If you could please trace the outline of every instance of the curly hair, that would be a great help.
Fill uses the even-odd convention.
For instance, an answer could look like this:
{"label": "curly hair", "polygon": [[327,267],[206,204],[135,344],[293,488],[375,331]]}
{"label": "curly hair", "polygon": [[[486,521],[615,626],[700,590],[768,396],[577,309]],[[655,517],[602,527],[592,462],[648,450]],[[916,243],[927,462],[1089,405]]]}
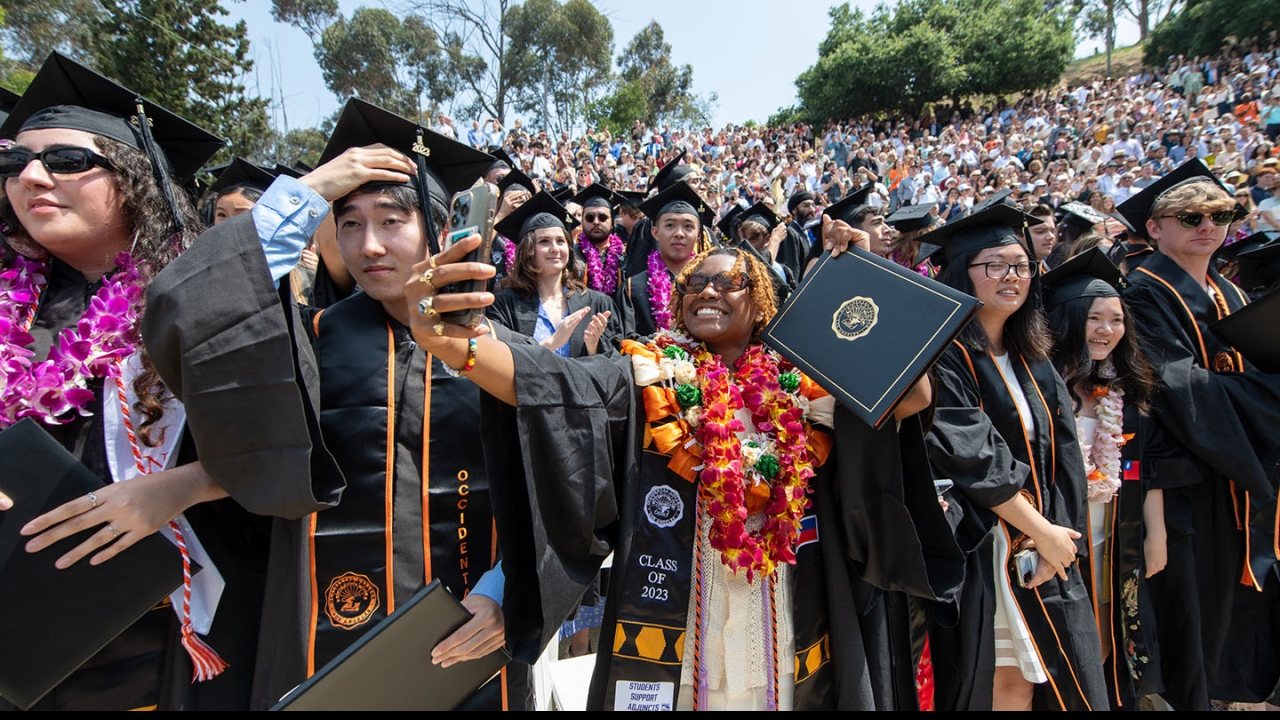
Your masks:
{"label": "curly hair", "polygon": [[[538,230],[532,230],[524,235],[517,244],[515,262],[502,282],[502,289],[513,289],[525,294],[536,297],[538,292],[538,276],[540,271],[536,261],[536,246],[535,235]],[[586,287],[582,281],[583,269],[574,248],[573,243],[569,241],[566,233],[566,245],[568,256],[566,266],[561,275],[561,284],[568,289],[568,294],[585,291]]]}
{"label": "curly hair", "polygon": [[[185,227],[179,233],[163,189],[157,183],[152,164],[145,153],[115,140],[96,135],[93,140],[101,153],[113,166],[108,170],[113,174],[120,196],[120,209],[125,215],[128,229],[134,240],[130,253],[136,262],[143,281],[147,283],[192,243],[204,227],[187,193],[166,173],[166,179],[177,202],[177,211]],[[151,430],[164,414],[163,401],[166,390],[144,347],[142,353],[143,372],[134,380],[134,390],[139,400],[133,407],[145,417],[137,428],[143,443],[154,448],[163,442],[163,437],[152,438]],[[19,237],[30,237],[17,218],[7,196],[0,196],[0,220],[9,225],[13,234]]]}
{"label": "curly hair", "polygon": [[[735,261],[731,271],[745,273],[748,278],[748,289],[752,302],[761,317],[752,328],[751,342],[758,342],[760,332],[775,316],[777,309],[770,271],[764,264],[750,253],[739,248],[727,247],[718,247],[700,253],[689,261],[674,282],[677,287],[698,271],[707,259],[717,256],[734,257]],[[677,291],[671,294],[672,328],[691,335],[684,321],[683,310],[683,295]]]}

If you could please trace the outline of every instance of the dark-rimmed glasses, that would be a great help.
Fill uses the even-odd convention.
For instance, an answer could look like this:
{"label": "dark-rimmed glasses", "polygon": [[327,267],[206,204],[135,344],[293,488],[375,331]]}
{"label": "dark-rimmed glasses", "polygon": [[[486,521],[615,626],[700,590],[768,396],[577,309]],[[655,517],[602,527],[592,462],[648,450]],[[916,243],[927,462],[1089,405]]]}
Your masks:
{"label": "dark-rimmed glasses", "polygon": [[55,174],[73,174],[85,172],[96,166],[100,166],[109,169],[114,167],[109,160],[90,149],[81,147],[55,147],[36,152],[23,148],[15,148],[0,150],[0,177],[4,178],[17,177],[22,173],[31,161],[38,158],[46,170]]}
{"label": "dark-rimmed glasses", "polygon": [[[1192,230],[1200,226],[1206,215],[1205,213],[1186,213],[1159,216],[1163,218],[1176,218],[1183,229]],[[1220,227],[1226,226],[1235,220],[1235,209],[1229,209],[1207,214],[1214,225]]]}
{"label": "dark-rimmed glasses", "polygon": [[1031,279],[1033,272],[1033,267],[1031,263],[1026,261],[1015,264],[999,261],[994,261],[985,263],[975,263],[968,265],[969,268],[984,267],[986,275],[989,279],[1000,280],[1005,279],[1011,270],[1015,271],[1016,276],[1022,279]]}
{"label": "dark-rimmed glasses", "polygon": [[735,273],[726,273],[722,272],[712,276],[708,276],[701,274],[693,274],[676,284],[677,291],[681,294],[699,294],[710,284],[719,293],[733,292],[745,289],[749,284],[749,279],[746,273],[741,272]]}

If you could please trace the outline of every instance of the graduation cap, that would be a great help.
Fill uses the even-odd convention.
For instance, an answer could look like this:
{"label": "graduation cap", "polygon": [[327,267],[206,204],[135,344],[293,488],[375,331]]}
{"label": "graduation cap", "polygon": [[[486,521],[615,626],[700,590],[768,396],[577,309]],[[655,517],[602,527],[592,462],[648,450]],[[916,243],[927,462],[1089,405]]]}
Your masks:
{"label": "graduation cap", "polygon": [[735,202],[732,207],[716,225],[725,238],[732,240],[739,219],[745,210],[741,205]]}
{"label": "graduation cap", "polygon": [[708,227],[714,224],[714,212],[707,204],[687,183],[678,182],[661,191],[640,206],[641,211],[656,224],[663,214],[677,213],[695,215],[699,217],[702,227]]}
{"label": "graduation cap", "polygon": [[52,128],[80,130],[110,138],[142,152],[149,158],[157,182],[166,198],[174,228],[181,233],[186,227],[178,210],[177,197],[169,182],[162,181],[166,174],[180,185],[188,183],[200,167],[222,147],[223,140],[124,87],[55,51],[49,55],[22,97],[17,101],[0,128],[0,137],[13,138],[21,131]]}
{"label": "graduation cap", "polygon": [[493,162],[492,156],[426,128],[413,121],[357,98],[350,98],[344,106],[320,159],[322,165],[349,149],[381,143],[401,152],[417,163],[417,174],[406,184],[418,190],[420,211],[427,229],[428,246],[433,254],[439,252],[437,240],[438,229],[430,211],[429,200],[433,199],[445,208],[449,207],[453,194],[469,188],[486,172]]}
{"label": "graduation cap", "polygon": [[679,164],[686,158],[687,150],[682,150],[679,154],[662,167],[654,176],[652,186],[661,191],[668,189],[672,185],[695,171],[693,167]]}
{"label": "graduation cap", "polygon": [[965,254],[992,247],[1019,244],[1026,248],[1024,232],[1027,227],[1040,224],[1042,220],[1003,203],[999,203],[954,222],[945,224],[918,238],[923,243],[927,242],[941,247],[944,252],[931,254],[937,258],[934,264],[942,264]]}
{"label": "graduation cap", "polygon": [[223,169],[218,173],[213,183],[205,191],[216,196],[234,187],[241,186],[264,192],[275,179],[276,173],[268,171],[241,158],[236,157]]}
{"label": "graduation cap", "polygon": [[1280,278],[1280,240],[1238,253],[1239,273],[1238,279],[1240,286],[1246,289],[1250,289],[1268,285]]}
{"label": "graduation cap", "polygon": [[756,222],[764,226],[767,231],[772,231],[781,220],[772,209],[763,202],[758,202],[744,210],[739,221],[739,225],[743,222],[752,221]]}
{"label": "graduation cap", "polygon": [[300,167],[293,167],[276,162],[271,172],[276,176],[287,176],[295,179],[300,178],[311,171],[311,169],[304,169]]}
{"label": "graduation cap", "polygon": [[1004,204],[1012,207],[1016,206],[1012,198],[1013,188],[1003,188],[983,200],[975,204],[971,210],[971,214],[976,214],[985,210],[998,204]]}
{"label": "graduation cap", "polygon": [[503,149],[499,148],[490,150],[489,154],[495,159],[490,166],[489,170],[496,168],[504,168],[512,170],[519,170],[520,164],[516,161]]}
{"label": "graduation cap", "polygon": [[538,192],[495,225],[495,230],[504,237],[519,242],[528,233],[541,228],[560,228],[565,230],[567,238],[572,229],[579,224],[570,212],[547,192]]}
{"label": "graduation cap", "polygon": [[1235,261],[1240,255],[1260,248],[1269,242],[1269,237],[1266,232],[1257,232],[1249,236],[1221,246],[1215,252],[1215,259],[1225,262]]}
{"label": "graduation cap", "polygon": [[0,124],[3,124],[6,119],[17,103],[21,99],[21,95],[5,88],[0,87]]}
{"label": "graduation cap", "polygon": [[1094,298],[1119,297],[1119,291],[1127,287],[1128,283],[1123,273],[1107,256],[1103,249],[1096,247],[1073,257],[1041,276],[1045,309],[1050,311],[1067,301],[1078,298]]}
{"label": "graduation cap", "polygon": [[585,208],[592,207],[605,207],[610,209],[611,215],[614,208],[622,204],[623,198],[605,185],[598,182],[590,185],[571,198],[572,202],[577,203]]}
{"label": "graduation cap", "polygon": [[[1225,187],[1197,157],[1185,162],[1141,191],[1117,206],[1116,211],[1123,219],[1128,228],[1142,238],[1149,238],[1146,228],[1146,222],[1151,216],[1152,208],[1159,199],[1173,189],[1197,182],[1211,183],[1229,193]],[[1237,205],[1237,220],[1241,208]]]}
{"label": "graduation cap", "polygon": [[549,191],[549,193],[554,199],[562,204],[571,201],[573,194],[573,186],[566,186],[561,188]]}
{"label": "graduation cap", "polygon": [[1089,205],[1076,201],[1072,201],[1059,206],[1058,213],[1062,223],[1087,229],[1106,221],[1108,216]]}
{"label": "graduation cap", "polygon": [[886,222],[898,231],[903,233],[928,229],[941,222],[940,218],[932,212],[934,205],[928,203],[904,206],[890,216],[886,218]]}
{"label": "graduation cap", "polygon": [[646,193],[638,191],[619,190],[615,192],[622,198],[620,205],[638,207],[645,201]]}
{"label": "graduation cap", "polygon": [[500,194],[514,187],[514,191],[524,191],[533,193],[537,187],[533,179],[523,172],[517,169],[512,169],[501,178],[497,184]]}

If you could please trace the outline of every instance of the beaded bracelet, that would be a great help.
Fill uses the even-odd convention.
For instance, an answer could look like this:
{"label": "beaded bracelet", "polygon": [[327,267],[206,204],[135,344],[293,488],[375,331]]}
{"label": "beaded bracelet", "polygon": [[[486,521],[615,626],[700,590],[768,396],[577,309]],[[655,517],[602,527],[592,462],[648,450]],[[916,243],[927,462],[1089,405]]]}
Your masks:
{"label": "beaded bracelet", "polygon": [[468,356],[463,368],[459,370],[454,369],[446,363],[441,363],[447,373],[453,377],[466,377],[475,367],[478,348],[478,342],[476,338],[470,338],[468,344]]}

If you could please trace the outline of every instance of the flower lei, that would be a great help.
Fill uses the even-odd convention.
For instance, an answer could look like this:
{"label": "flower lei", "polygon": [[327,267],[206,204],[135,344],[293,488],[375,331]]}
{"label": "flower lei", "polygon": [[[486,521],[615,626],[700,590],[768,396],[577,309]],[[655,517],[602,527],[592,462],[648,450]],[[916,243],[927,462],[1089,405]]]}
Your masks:
{"label": "flower lei", "polygon": [[516,260],[516,250],[515,243],[508,239],[504,238],[504,244],[503,249],[505,265],[505,272],[512,275]]}
{"label": "flower lei", "polygon": [[[1098,425],[1092,445],[1084,445],[1083,440],[1084,435],[1080,417],[1076,418],[1078,434],[1082,439],[1081,445],[1088,481],[1088,501],[1096,503],[1107,503],[1114,497],[1121,484],[1121,447],[1127,442],[1122,429],[1123,399],[1123,390],[1113,385],[1095,388],[1093,396],[1097,401],[1097,415]],[[1112,362],[1109,358],[1102,362],[1099,372],[1100,377],[1113,380],[1117,374]]]}
{"label": "flower lei", "polygon": [[590,288],[611,296],[617,288],[620,263],[624,252],[624,243],[616,233],[611,233],[608,239],[608,247],[606,251],[606,258],[602,266],[599,252],[595,246],[581,231],[577,242],[587,264],[588,284]]}
{"label": "flower lei", "polygon": [[[664,414],[679,413],[679,431],[673,446],[696,458],[700,454],[701,464],[690,469],[697,474],[699,497],[711,522],[709,536],[712,547],[720,552],[722,562],[734,571],[746,570],[748,582],[771,575],[780,563],[795,564],[795,545],[804,511],[810,506],[808,482],[829,451],[826,435],[808,432],[809,400],[801,393],[802,375],[775,354],[760,345],[751,345],[733,370],[725,366],[721,357],[684,335],[660,331],[646,353],[637,352],[638,343],[624,344],[638,368],[646,354],[657,355],[657,376],[636,382],[646,385],[661,380],[665,386],[646,388],[646,411],[653,419],[649,393],[656,390],[661,398],[656,404],[670,403]],[[760,530],[748,532],[745,520],[756,511],[766,515]]]}
{"label": "flower lei", "polygon": [[656,327],[660,330],[670,330],[672,314],[670,307],[672,288],[672,281],[658,251],[654,250],[650,254],[647,261],[648,280],[647,287],[650,303]]}
{"label": "flower lei", "polygon": [[91,414],[86,408],[95,396],[87,387],[88,379],[115,377],[119,372],[119,362],[133,354],[140,340],[138,327],[144,292],[137,266],[126,252],[116,257],[118,272],[104,282],[75,326],[62,330],[44,362],[32,363],[33,352],[27,347],[35,341],[28,331],[47,278],[47,271],[43,263],[18,256],[11,265],[0,272],[0,430],[25,417],[34,417],[48,425],[63,424],[73,419],[72,410],[85,417]]}

